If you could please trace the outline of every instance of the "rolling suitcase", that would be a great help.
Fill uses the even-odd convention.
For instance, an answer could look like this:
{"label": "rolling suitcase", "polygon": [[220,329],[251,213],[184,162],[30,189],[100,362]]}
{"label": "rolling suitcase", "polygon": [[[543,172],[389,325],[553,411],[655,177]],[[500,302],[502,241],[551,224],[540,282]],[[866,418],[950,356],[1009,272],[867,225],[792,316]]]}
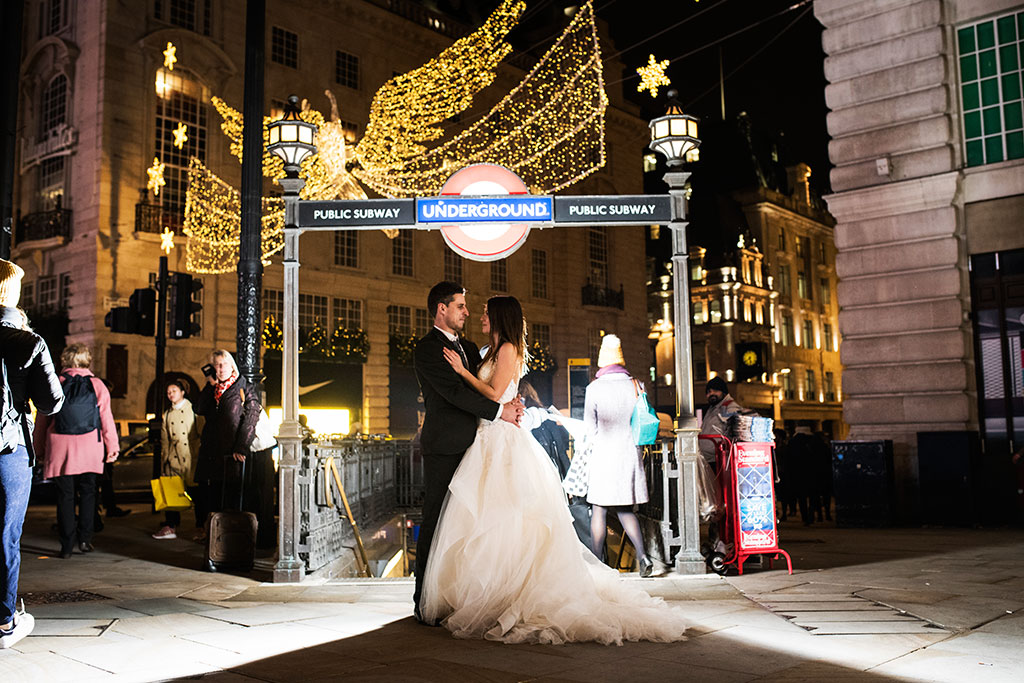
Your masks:
{"label": "rolling suitcase", "polygon": [[[250,571],[254,565],[256,540],[258,521],[254,513],[241,511],[244,487],[245,463],[243,461],[239,483],[238,509],[212,513],[208,518],[206,524],[207,540],[205,563],[207,571]],[[228,484],[226,476],[222,500]]]}

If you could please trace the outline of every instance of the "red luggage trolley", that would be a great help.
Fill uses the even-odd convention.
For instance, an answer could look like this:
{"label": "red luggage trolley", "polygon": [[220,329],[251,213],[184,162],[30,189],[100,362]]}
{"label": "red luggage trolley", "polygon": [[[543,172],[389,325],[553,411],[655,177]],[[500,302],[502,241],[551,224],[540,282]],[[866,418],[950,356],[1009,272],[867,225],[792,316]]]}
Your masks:
{"label": "red luggage trolley", "polygon": [[788,573],[792,575],[792,563],[789,554],[779,547],[776,523],[773,460],[774,444],[766,442],[733,442],[724,436],[700,434],[699,438],[715,441],[718,467],[717,480],[726,512],[718,522],[719,538],[726,544],[727,552],[723,553],[710,548],[707,555],[708,566],[717,573],[724,574],[729,565],[733,565],[742,576],[744,560],[753,555],[768,555],[770,569],[773,561],[780,553],[787,561]]}

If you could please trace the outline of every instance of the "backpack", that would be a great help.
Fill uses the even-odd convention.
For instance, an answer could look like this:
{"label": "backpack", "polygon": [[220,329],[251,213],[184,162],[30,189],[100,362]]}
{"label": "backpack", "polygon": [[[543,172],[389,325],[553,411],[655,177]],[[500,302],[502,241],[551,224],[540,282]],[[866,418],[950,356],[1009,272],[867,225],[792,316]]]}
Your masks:
{"label": "backpack", "polygon": [[97,397],[91,381],[92,375],[72,375],[65,373],[61,375],[65,380],[62,387],[65,398],[63,406],[59,412],[54,416],[54,433],[61,434],[75,435],[86,434],[93,431],[97,431],[97,439],[100,440],[100,418]]}
{"label": "backpack", "polygon": [[2,391],[0,391],[0,452],[5,453],[11,452],[17,444],[17,438],[13,439],[13,443],[9,443],[8,434],[15,434],[14,427],[17,423],[19,414],[14,405],[13,395],[10,388],[6,364],[6,360],[0,357],[0,365],[2,365],[2,374],[0,378],[2,382]]}

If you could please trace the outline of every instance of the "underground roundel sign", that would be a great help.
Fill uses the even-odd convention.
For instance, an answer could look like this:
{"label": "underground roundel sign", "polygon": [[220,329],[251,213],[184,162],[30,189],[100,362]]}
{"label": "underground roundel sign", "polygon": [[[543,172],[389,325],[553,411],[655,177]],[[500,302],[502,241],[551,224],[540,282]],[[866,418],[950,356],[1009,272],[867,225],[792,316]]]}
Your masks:
{"label": "underground roundel sign", "polygon": [[446,181],[438,197],[417,198],[417,223],[438,224],[447,246],[467,259],[486,262],[505,258],[515,252],[526,240],[531,223],[550,223],[552,219],[552,197],[530,195],[526,186],[516,174],[506,168],[492,164],[475,164],[456,172]]}

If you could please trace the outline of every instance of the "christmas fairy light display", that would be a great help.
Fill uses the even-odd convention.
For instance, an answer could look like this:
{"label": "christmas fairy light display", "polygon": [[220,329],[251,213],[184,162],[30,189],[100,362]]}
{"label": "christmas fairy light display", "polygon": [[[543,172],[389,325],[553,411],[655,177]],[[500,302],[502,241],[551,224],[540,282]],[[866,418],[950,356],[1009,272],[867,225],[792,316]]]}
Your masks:
{"label": "christmas fairy light display", "polygon": [[[607,104],[592,0],[583,3],[568,26],[530,72],[485,115],[463,131],[445,140],[444,122],[472,107],[475,95],[494,82],[497,67],[512,49],[504,39],[526,9],[523,0],[505,0],[478,30],[456,42],[424,66],[389,80],[374,96],[365,135],[354,148],[346,144],[345,133],[333,95],[327,91],[332,107],[330,121],[303,101],[300,119],[317,125],[317,152],[303,160],[300,173],[306,181],[299,198],[321,200],[367,198],[356,179],[385,197],[435,196],[452,172],[471,164],[488,162],[506,166],[523,178],[532,193],[553,193],[580,180],[605,165],[604,116]],[[190,168],[185,217],[188,266],[195,273],[219,273],[234,270],[237,260],[240,220],[239,193],[194,159]],[[283,202],[264,199],[263,260],[282,248]],[[231,154],[242,160],[243,115],[216,96],[211,101],[222,118],[221,129],[229,139]],[[266,151],[268,117],[264,117],[263,174],[271,179],[284,176],[282,160]]]}
{"label": "christmas fairy light display", "polygon": [[173,137],[173,145],[178,149],[183,149],[185,141],[186,143],[189,139],[187,133],[188,126],[182,122],[179,122],[176,128],[172,131]]}
{"label": "christmas fairy light display", "polygon": [[637,73],[641,76],[641,81],[637,87],[637,92],[643,92],[645,89],[650,91],[652,98],[656,98],[660,86],[666,86],[671,85],[670,79],[665,75],[664,71],[671,64],[669,60],[656,61],[654,54],[650,54],[648,64],[642,67],[637,68]]}
{"label": "christmas fairy light display", "polygon": [[449,140],[428,149],[424,143],[438,138],[438,124],[468,108],[477,92],[492,81],[497,57],[506,55],[510,47],[502,40],[522,12],[522,4],[506,0],[479,30],[457,42],[425,66],[387,82],[374,97],[366,134],[356,147],[355,158],[359,165],[353,172],[364,183],[385,196],[400,197],[436,194],[452,172],[472,163],[492,162],[511,168],[536,193],[553,192],[573,184],[604,165],[604,113],[608,103],[604,88],[601,60],[592,2],[584,2],[569,25],[526,77],[481,119]]}
{"label": "christmas fairy light display", "polygon": [[147,189],[153,192],[154,196],[159,196],[160,188],[166,185],[166,181],[164,177],[165,164],[159,161],[159,157],[154,157],[153,164],[147,170],[148,181],[147,182]]}
{"label": "christmas fairy light display", "polygon": [[175,64],[178,60],[176,54],[176,47],[171,42],[167,42],[165,51],[163,51],[164,61],[163,66],[169,71],[173,70]]}

